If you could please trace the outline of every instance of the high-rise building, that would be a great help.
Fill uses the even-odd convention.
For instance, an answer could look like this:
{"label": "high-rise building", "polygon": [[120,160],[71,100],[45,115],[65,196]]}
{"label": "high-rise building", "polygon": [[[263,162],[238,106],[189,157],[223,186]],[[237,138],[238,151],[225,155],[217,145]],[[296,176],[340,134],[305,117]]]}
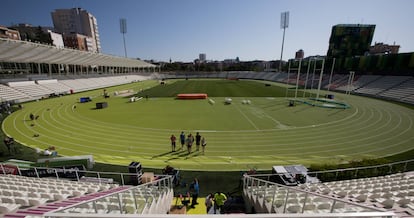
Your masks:
{"label": "high-rise building", "polygon": [[63,36],[63,40],[66,47],[83,51],[88,51],[88,39],[86,38],[91,38],[84,35],[74,33],[72,34],[64,34]]}
{"label": "high-rise building", "polygon": [[304,57],[304,51],[302,49],[298,50],[295,54],[295,59],[303,59]]}
{"label": "high-rise building", "polygon": [[205,63],[206,61],[206,54],[204,53],[200,53],[199,56],[199,60],[201,63]]}
{"label": "high-rise building", "polygon": [[327,55],[329,57],[338,58],[345,57],[362,56],[366,54],[369,50],[373,37],[375,29],[375,25],[349,24],[340,24],[332,27],[332,30],[329,42],[329,49]]}
{"label": "high-rise building", "polygon": [[64,34],[80,34],[92,38],[91,48],[87,48],[88,51],[99,52],[101,51],[101,47],[100,43],[98,27],[96,18],[91,14],[85,10],[78,8],[73,8],[71,9],[58,9],[52,12],[52,18],[55,30],[57,32]]}

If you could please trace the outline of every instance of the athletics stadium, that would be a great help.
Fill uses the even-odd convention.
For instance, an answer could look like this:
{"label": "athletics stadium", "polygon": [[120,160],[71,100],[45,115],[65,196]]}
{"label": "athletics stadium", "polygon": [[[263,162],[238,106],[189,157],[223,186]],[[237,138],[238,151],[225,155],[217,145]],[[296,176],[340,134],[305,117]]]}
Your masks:
{"label": "athletics stadium", "polygon": [[[5,63],[13,63],[16,71],[24,69],[24,74],[3,75],[0,93],[2,101],[4,138],[13,139],[14,151],[3,147],[3,153],[13,157],[2,162],[2,194],[0,210],[4,217],[182,217],[183,210],[189,216],[206,216],[186,204],[186,190],[193,177],[202,178],[208,192],[221,191],[228,193],[229,199],[225,211],[232,217],[392,217],[414,216],[414,193],[411,155],[414,138],[413,118],[414,80],[412,76],[339,74],[312,67],[324,60],[316,58],[294,68],[293,61],[286,72],[161,72],[158,66],[143,61],[65,49],[58,49],[51,46],[0,38],[0,60]],[[186,135],[199,133],[207,142],[204,153],[193,146],[191,153],[178,141],[174,152],[171,147],[170,135],[178,137],[182,131]],[[163,174],[167,165],[181,174]],[[299,182],[298,175],[305,176],[310,182]],[[280,177],[283,181],[292,180],[294,185],[279,182]],[[58,161],[65,162],[68,166],[56,166]],[[372,163],[361,166],[351,165],[362,162]],[[200,199],[209,193],[202,191]],[[26,160],[13,159],[26,156]]]}

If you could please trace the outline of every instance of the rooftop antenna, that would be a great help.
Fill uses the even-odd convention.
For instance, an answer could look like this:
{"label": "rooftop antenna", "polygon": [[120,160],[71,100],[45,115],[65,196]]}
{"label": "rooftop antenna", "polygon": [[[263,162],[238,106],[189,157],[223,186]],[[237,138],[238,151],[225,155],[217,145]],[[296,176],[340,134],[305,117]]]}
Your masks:
{"label": "rooftop antenna", "polygon": [[123,41],[124,47],[125,57],[127,57],[127,52],[125,38],[125,33],[127,33],[127,27],[126,20],[125,18],[121,18],[120,21],[120,31],[123,35]]}

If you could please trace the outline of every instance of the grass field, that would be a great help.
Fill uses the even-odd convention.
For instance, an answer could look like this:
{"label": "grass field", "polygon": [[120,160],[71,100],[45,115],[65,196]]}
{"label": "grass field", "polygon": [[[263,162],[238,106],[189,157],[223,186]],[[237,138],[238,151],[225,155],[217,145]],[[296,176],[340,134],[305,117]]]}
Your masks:
{"label": "grass field", "polygon": [[[130,104],[128,97],[111,96],[108,100],[102,97],[103,90],[98,90],[24,104],[24,108],[7,117],[2,126],[4,132],[27,146],[43,149],[55,145],[60,155],[70,155],[93,154],[96,161],[106,163],[126,165],[133,161],[140,161],[147,168],[162,168],[169,164],[180,169],[212,171],[235,171],[253,168],[268,170],[273,165],[325,163],[339,163],[366,158],[375,158],[388,156],[411,150],[414,142],[414,131],[413,126],[414,110],[388,102],[357,96],[346,96],[335,92],[335,98],[351,105],[351,109],[334,109],[314,107],[302,104],[289,108],[285,86],[269,82],[216,80],[168,80],[166,85],[159,85],[157,81],[148,81],[107,88],[108,93],[132,89],[150,97]],[[181,131],[194,134],[198,132],[207,139],[206,153],[194,152],[188,155],[186,151],[171,152],[169,138],[172,133],[178,136]],[[193,93],[196,92],[208,93],[209,97],[214,100],[216,104],[209,104],[207,100],[175,100],[174,96],[179,93]],[[109,108],[95,110],[95,102],[108,101]],[[85,95],[93,98],[92,102],[80,104],[77,100]],[[234,102],[228,106],[224,104],[224,97],[231,97]],[[38,120],[30,121],[29,113],[41,116]],[[251,105],[242,104],[242,100],[251,100]],[[289,90],[288,94],[293,96],[294,90]],[[304,96],[300,91],[297,96]]]}

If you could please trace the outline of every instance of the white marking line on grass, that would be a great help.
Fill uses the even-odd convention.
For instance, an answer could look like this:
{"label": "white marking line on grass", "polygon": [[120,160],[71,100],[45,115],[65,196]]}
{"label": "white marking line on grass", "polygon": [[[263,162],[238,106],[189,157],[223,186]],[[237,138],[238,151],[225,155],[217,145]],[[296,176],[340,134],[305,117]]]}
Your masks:
{"label": "white marking line on grass", "polygon": [[[167,129],[151,128],[132,126],[134,125],[116,124],[103,122],[96,120],[91,119],[76,112],[76,116],[80,119],[80,122],[84,122],[88,119],[87,125],[91,126],[92,125],[100,126],[104,125],[105,126],[111,126],[110,128],[117,126],[124,129],[122,130],[127,133],[128,129],[133,129],[149,131],[160,131],[164,132],[179,131],[176,129]],[[252,132],[268,132],[281,130],[285,130],[285,128],[260,129],[256,128],[255,130],[212,130],[210,131],[223,132],[241,133]],[[330,125],[334,123],[340,123],[353,117],[358,113],[358,108],[353,114],[340,120],[333,121],[331,122],[314,125],[307,126],[295,127],[294,128],[300,129],[304,128],[317,127],[326,125]],[[137,133],[133,131],[131,134],[135,134]],[[103,125],[98,125],[98,123],[103,123],[101,124]],[[114,128],[118,129],[117,127]]]}
{"label": "white marking line on grass", "polygon": [[[92,149],[95,147],[88,146],[84,144],[81,145],[76,143],[69,142],[65,140],[61,140],[64,138],[59,138],[51,137],[47,133],[46,135],[42,134],[42,139],[34,139],[29,135],[25,134],[18,129],[16,125],[16,120],[16,116],[13,121],[13,125],[16,130],[23,136],[29,139],[34,140],[38,143],[42,143],[48,146],[54,145],[44,140],[44,138],[48,138],[53,139],[59,141],[63,143],[67,143],[70,145],[72,145],[86,147]],[[36,126],[37,127],[46,131],[47,132],[53,132],[49,130],[51,129],[46,128],[41,125],[38,125],[38,122]],[[67,150],[79,152],[79,150],[76,150],[65,147],[59,147],[59,149],[65,149]],[[75,139],[74,137],[68,136],[64,134],[58,134],[70,139]],[[45,119],[44,120],[45,122],[51,126],[49,127],[56,127]],[[44,110],[41,114],[41,118],[46,117],[45,112]],[[120,150],[108,149],[102,149],[100,150],[118,151]],[[25,126],[29,129],[27,122],[23,121]],[[53,116],[54,115],[50,115],[51,117],[50,116],[51,119],[56,121]],[[42,111],[42,108],[40,108],[35,112]],[[128,153],[131,151],[122,151],[123,153],[128,152]],[[38,132],[36,131],[30,130],[36,133]],[[108,144],[106,143],[100,143],[103,144]],[[38,146],[33,146],[36,147],[40,147]],[[62,128],[57,128],[60,129]],[[85,140],[88,141],[90,140]]]}
{"label": "white marking line on grass", "polygon": [[[393,114],[398,114],[400,119],[398,120],[400,121],[394,128],[389,130],[390,131],[400,126],[401,125],[401,121],[404,120],[399,113],[395,113],[394,111],[387,111],[386,109],[378,110],[378,109],[374,111],[377,111],[379,113],[380,117],[376,119],[378,123],[379,120],[383,120],[384,114],[391,114],[389,113],[393,112]],[[355,130],[360,130],[358,134],[362,133],[366,129],[371,129],[366,127],[370,127],[375,126],[378,124],[374,122],[375,123],[370,123],[369,125],[364,128],[357,129]],[[388,125],[386,124],[390,124],[390,120],[391,118],[390,116],[386,116],[388,117],[387,122],[382,125],[381,125],[377,127],[383,127]],[[412,125],[412,120],[410,116],[409,115],[408,119],[410,123],[410,127],[406,129],[405,130],[404,132],[408,131],[411,129]],[[390,147],[393,145],[397,145],[402,143],[404,142],[401,142],[396,144],[392,144],[388,147]],[[370,135],[370,138],[377,136],[378,135]],[[412,137],[411,137],[407,140],[404,141],[408,141],[412,139]],[[383,148],[377,148],[379,149],[374,149],[376,150],[380,150]],[[366,153],[366,151],[362,152],[359,153]],[[378,131],[378,133],[382,132],[384,131]],[[366,118],[365,116],[361,116],[362,119],[362,117]],[[309,158],[309,160],[312,160],[312,158]],[[347,138],[345,137],[340,137],[343,138]],[[332,158],[330,157],[325,157],[328,158]],[[372,112],[371,110],[371,114],[372,116]],[[371,115],[370,119],[372,117]],[[370,120],[369,118],[368,121]],[[340,130],[342,129],[337,129]],[[394,135],[393,138],[395,137]]]}
{"label": "white marking line on grass", "polygon": [[[263,110],[260,109],[260,111],[263,115],[271,120],[277,124],[276,127],[279,129],[287,129],[292,128],[283,124],[279,121],[274,118],[268,114]],[[257,110],[256,108],[253,110]]]}
{"label": "white marking line on grass", "polygon": [[[375,135],[371,134],[370,135],[369,137],[360,138],[356,139],[352,139],[351,141],[346,141],[349,142],[355,142],[355,146],[351,147],[356,148],[360,145],[356,142],[365,140],[371,138],[376,138],[381,136],[385,133],[391,133],[391,132],[399,127],[403,119],[401,118],[401,114],[397,113],[397,114],[399,118],[399,123],[392,128],[387,130],[388,131],[378,131],[381,133]],[[353,152],[353,154],[364,154],[372,152],[370,151],[375,151],[384,150],[384,148],[394,147],[394,145],[396,145],[391,143],[389,146],[383,146],[377,149],[365,150],[361,152]],[[394,138],[400,138],[398,137],[411,129],[412,119],[409,119],[410,123],[410,128],[408,128],[398,134],[391,137],[385,140],[391,140]],[[326,151],[336,151],[349,150],[349,146],[346,148],[341,148],[325,150]],[[372,145],[377,143],[377,141],[373,140],[372,142],[368,143],[363,143],[366,148],[368,145]],[[391,120],[391,115],[389,119],[384,125],[378,127],[380,127],[380,128],[388,126]],[[308,152],[305,154],[312,154],[316,152],[314,152]],[[386,111],[390,116],[390,111]],[[379,110],[381,117],[382,117],[382,111],[380,112]],[[375,129],[373,130],[376,130],[371,132],[379,132]],[[320,147],[327,147],[325,146],[317,146]],[[401,145],[402,142],[397,143]],[[363,132],[363,129],[361,129],[361,132]],[[377,120],[381,120],[382,118],[381,118]],[[345,137],[344,140],[346,139]],[[333,145],[335,144],[330,144]]]}
{"label": "white marking line on grass", "polygon": [[[16,122],[18,117],[19,116],[15,116],[13,120],[13,126],[16,131],[24,137],[30,139],[28,140],[32,140],[36,141],[38,140],[33,139],[33,136],[30,136],[22,132],[20,128],[17,128]],[[24,125],[25,127],[26,125],[27,129],[35,133],[37,133],[37,132],[33,130],[28,127],[25,118],[25,114],[23,114],[23,121],[21,122],[25,122]],[[28,147],[40,148],[39,147],[41,146],[31,145],[30,145],[26,143],[19,142],[19,143]],[[42,145],[45,144],[49,146],[53,145],[51,144],[46,142],[42,142]],[[35,113],[37,112],[39,111],[35,111]]]}
{"label": "white marking line on grass", "polygon": [[247,119],[245,120],[249,120],[247,121],[257,130],[261,130],[246,116],[248,115],[244,114],[236,104],[232,104],[235,105],[236,109]]}

